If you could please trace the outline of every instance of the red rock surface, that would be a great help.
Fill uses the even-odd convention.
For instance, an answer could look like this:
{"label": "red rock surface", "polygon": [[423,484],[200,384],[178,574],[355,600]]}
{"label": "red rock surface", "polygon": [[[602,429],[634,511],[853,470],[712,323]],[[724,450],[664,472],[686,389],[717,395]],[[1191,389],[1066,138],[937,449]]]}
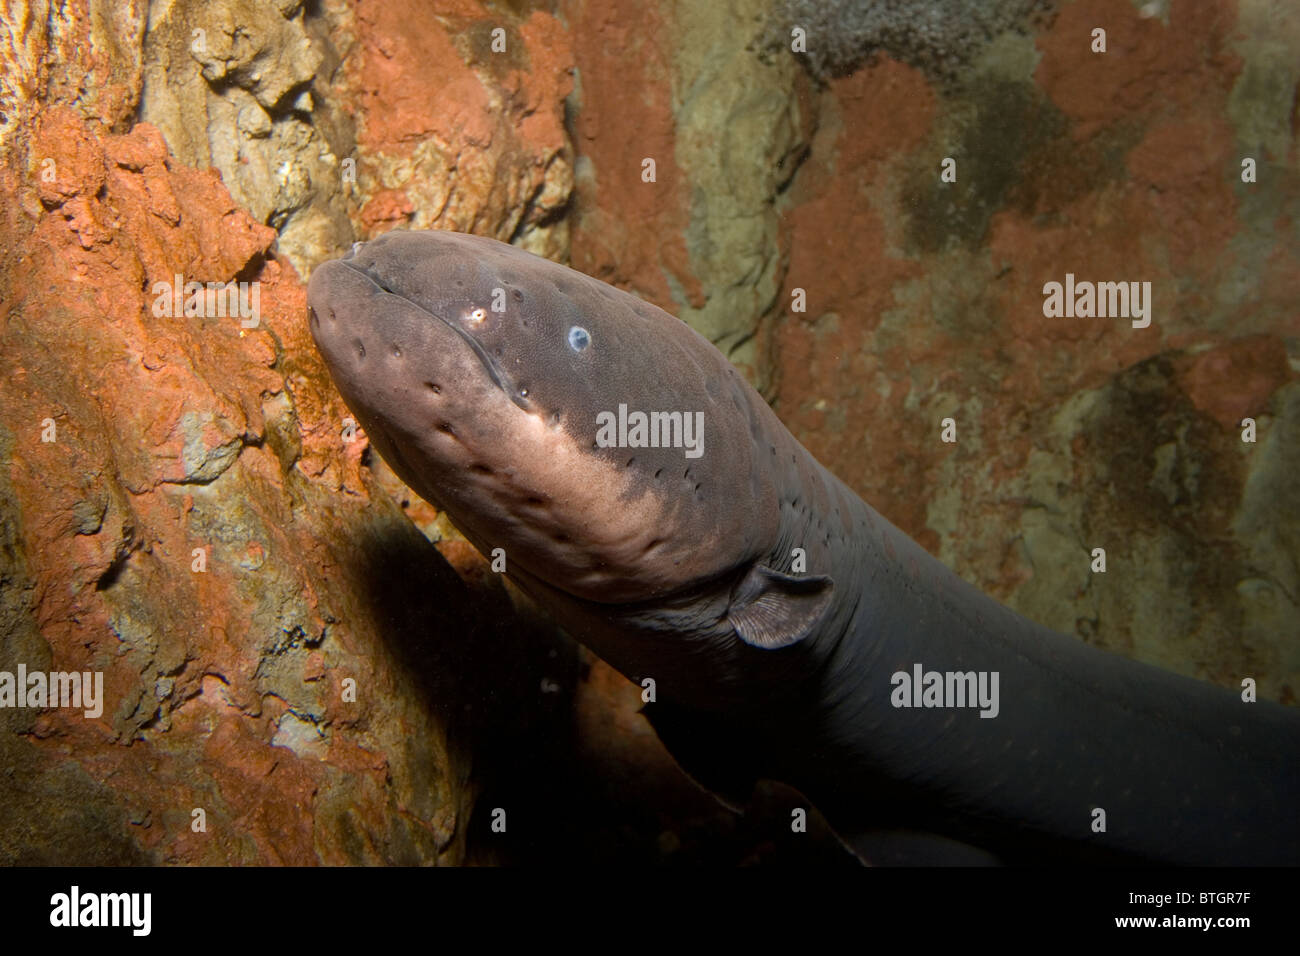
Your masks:
{"label": "red rock surface", "polygon": [[[1233,340],[1209,351],[1182,356],[1177,363],[1180,387],[1198,411],[1208,416],[1227,432],[1241,428],[1243,419],[1257,415],[1268,407],[1270,398],[1281,387],[1295,377],[1288,364],[1286,350],[1281,340],[1274,336],[1260,335]],[[1231,388],[1224,388],[1225,383],[1231,383]]]}
{"label": "red rock surface", "polygon": [[[522,228],[545,226],[566,204],[571,187],[571,169],[562,106],[572,87],[573,58],[567,31],[553,15],[538,9],[525,16],[493,16],[474,0],[440,3],[434,16],[419,0],[356,0],[334,30],[334,43],[347,51],[335,93],[356,123],[360,206],[356,218],[363,239],[399,225],[473,232],[509,241]],[[568,254],[564,233],[537,239],[538,250],[553,256]],[[505,51],[494,50],[492,30],[504,30]]]}
{"label": "red rock surface", "polygon": [[[358,467],[359,445],[344,449],[335,437],[341,407],[310,355],[301,322],[303,295],[298,277],[265,255],[275,235],[235,208],[214,173],[171,166],[162,137],[145,124],[120,137],[99,133],[71,109],[52,108],[32,132],[31,155],[55,160],[56,178],[18,187],[32,221],[8,224],[4,299],[6,372],[0,393],[11,435],[9,482],[22,529],[33,616],[54,668],[104,671],[107,708],[98,720],[64,709],[43,712],[22,742],[50,762],[71,758],[94,780],[111,781],[137,851],[161,862],[305,862],[346,859],[337,848],[315,845],[315,809],[348,773],[348,786],[375,805],[357,824],[377,844],[391,827],[382,813],[391,760],[389,733],[364,731],[365,724],[422,718],[375,693],[397,678],[368,627],[334,627],[318,598],[346,569],[347,524],[364,525],[368,494]],[[224,281],[248,271],[262,284],[263,321],[248,331],[235,320],[155,316],[146,290],[180,272],[187,280]],[[258,671],[279,657],[312,689],[291,705],[310,711],[328,745],[310,759],[271,742],[289,705]],[[223,447],[235,450],[220,475],[202,481],[195,466]],[[453,828],[438,832],[427,818],[429,858],[453,848]],[[362,685],[362,707],[340,704],[340,682],[349,675]],[[441,801],[455,820],[465,795],[447,792]],[[206,809],[207,833],[190,830],[191,809]],[[57,442],[41,442],[41,422],[48,417],[58,425]],[[206,573],[191,571],[195,548],[207,555]],[[441,736],[437,723],[426,714],[422,736]],[[309,361],[289,375],[286,352]],[[281,620],[258,603],[283,601]],[[325,512],[343,523],[330,532],[321,524]],[[307,672],[308,647],[318,648]]]}
{"label": "red rock surface", "polygon": [[[107,706],[97,719],[69,709],[4,711],[3,760],[18,775],[0,813],[0,858],[8,862],[340,863],[463,861],[477,789],[469,770],[487,771],[504,751],[501,738],[553,711],[530,674],[548,654],[573,652],[501,606],[501,593],[475,597],[406,520],[363,460],[366,442],[340,440],[347,413],[309,343],[302,280],[272,251],[276,233],[236,208],[216,173],[175,163],[157,129],[143,122],[118,135],[104,124],[121,120],[123,95],[115,92],[106,111],[51,102],[8,144],[10,160],[0,171],[8,195],[0,238],[5,469],[4,651],[0,666],[103,671]],[[261,322],[245,329],[237,318],[156,316],[154,283],[188,281],[252,280],[260,286]],[[522,67],[507,78],[524,119],[521,140],[555,145],[564,76],[546,72],[534,89]],[[552,41],[555,21],[540,15],[525,25],[524,35]],[[62,54],[36,45],[43,72],[67,71]],[[493,197],[466,191],[460,202],[488,208]],[[74,4],[72,39],[88,28]],[[46,418],[56,423],[56,441],[41,441]],[[206,830],[192,826],[196,808],[205,811]],[[193,570],[197,548],[207,570]]]}
{"label": "red rock surface", "polygon": [[[1092,640],[1235,686],[1242,664],[1266,671],[1270,695],[1289,700],[1300,677],[1291,637],[1253,621],[1235,586],[1254,574],[1242,555],[1259,547],[1230,528],[1233,508],[1249,511],[1250,472],[1269,470],[1281,446],[1233,450],[1241,418],[1284,416],[1295,371],[1297,244],[1292,224],[1297,204],[1294,123],[1242,79],[1251,58],[1262,75],[1276,73],[1259,44],[1259,24],[1239,23],[1235,3],[1172,2],[1163,21],[1122,0],[1067,4],[1034,42],[1037,64],[1028,75],[1011,60],[973,67],[964,84],[939,97],[920,73],[886,58],[829,86],[818,103],[820,128],[789,197],[787,287],[808,289],[809,313],[786,316],[778,330],[779,413],[814,454],[914,537],[977,582],[1032,615]],[[1151,281],[1155,318],[1147,330],[1116,319],[1046,319],[1042,286],[1068,272],[1082,279]],[[1167,429],[1204,438],[1178,449],[1204,471],[1181,492],[1197,505],[1169,504]],[[1130,543],[1120,577],[1077,578],[1081,549]],[[1238,140],[1240,129],[1290,129],[1287,158]],[[1135,538],[1132,513],[1112,503],[1146,500],[1153,482],[1162,486]],[[1145,362],[1164,359],[1156,395],[1137,385]],[[1174,552],[1193,572],[1164,577],[1151,562]],[[1060,515],[1060,525],[1044,539],[1027,504]],[[1244,155],[1270,170],[1256,185],[1239,182]],[[938,185],[938,163],[946,155],[958,159],[958,183]],[[939,421],[949,415],[959,424],[958,445],[939,442]],[[1046,451],[1062,470],[1049,500],[1044,499]],[[1084,399],[1100,403],[1088,425],[1064,411]],[[1151,406],[1146,420],[1113,407],[1138,396]],[[1090,51],[1091,29],[1107,29],[1108,53]],[[1201,600],[1199,619],[1188,621],[1173,610]],[[1136,463],[1122,475],[1104,464],[1118,458]],[[1279,555],[1270,573],[1291,580]],[[1214,576],[1213,597],[1203,597],[1206,575]]]}
{"label": "red rock surface", "polygon": [[[919,144],[934,117],[934,97],[921,74],[908,67],[889,61],[834,83],[829,92],[839,122],[825,125],[840,132],[815,138],[813,154],[797,179],[784,237],[791,251],[783,299],[787,304],[796,288],[807,293],[807,312],[791,316],[779,329],[776,351],[780,380],[779,411],[784,422],[819,459],[858,491],[895,490],[890,518],[932,548],[923,521],[924,500],[901,492],[924,478],[922,448],[930,437],[916,434],[906,448],[891,449],[882,456],[873,444],[887,439],[869,423],[897,421],[910,390],[909,361],[901,346],[885,350],[870,347],[881,315],[894,306],[894,285],[921,276],[923,267],[889,247],[886,227],[873,201],[878,183],[888,174],[888,163]],[[938,359],[949,342],[916,343]],[[866,383],[883,381],[890,386],[866,387]],[[858,428],[849,427],[849,414]]]}
{"label": "red rock surface", "polygon": [[[572,265],[579,270],[625,288],[671,310],[673,299],[669,277],[679,282],[698,305],[699,287],[687,255],[685,233],[690,217],[690,187],[676,163],[676,129],[671,82],[672,26],[667,9],[653,3],[629,7],[611,0],[577,0],[567,8],[580,84],[575,125],[575,151],[589,163],[590,173],[577,179],[578,216],[574,228]],[[642,182],[643,161],[648,157],[656,162],[656,183]]]}

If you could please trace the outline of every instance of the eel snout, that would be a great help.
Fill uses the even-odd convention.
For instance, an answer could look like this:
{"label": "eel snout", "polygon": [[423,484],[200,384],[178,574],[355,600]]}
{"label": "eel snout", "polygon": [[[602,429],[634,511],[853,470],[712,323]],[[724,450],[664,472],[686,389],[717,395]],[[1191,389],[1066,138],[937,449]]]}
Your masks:
{"label": "eel snout", "polygon": [[[746,423],[746,397],[729,367],[686,325],[640,300],[515,248],[456,233],[389,233],[315,269],[308,286],[308,321],[318,349],[346,403],[380,454],[414,491],[441,508],[484,553],[504,548],[508,563],[578,597],[603,604],[642,600],[728,573],[756,553],[774,532],[773,522],[754,522],[753,500],[769,494]],[[682,441],[650,443],[616,422],[620,417],[665,422],[663,433]],[[708,374],[666,382],[665,369],[713,362]]]}

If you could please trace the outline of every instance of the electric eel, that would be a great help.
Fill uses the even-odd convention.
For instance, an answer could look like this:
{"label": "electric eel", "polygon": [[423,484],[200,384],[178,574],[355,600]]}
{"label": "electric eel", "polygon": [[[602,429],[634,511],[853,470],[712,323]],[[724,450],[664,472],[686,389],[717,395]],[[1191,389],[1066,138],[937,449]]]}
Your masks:
{"label": "electric eel", "polygon": [[603,282],[492,239],[452,233],[398,231],[383,235],[314,270],[308,289],[310,331],[342,397],[375,448],[412,489],[443,511],[484,555],[503,549],[509,576],[575,637],[633,681],[655,689],[645,713],[684,770],[723,799],[743,805],[756,779],[780,780],[802,793],[867,863],[1148,862],[1243,865],[1300,863],[1300,712],[1117,656],[1033,623],[969,585],[869,506],[809,454],[719,351],[678,318]]}

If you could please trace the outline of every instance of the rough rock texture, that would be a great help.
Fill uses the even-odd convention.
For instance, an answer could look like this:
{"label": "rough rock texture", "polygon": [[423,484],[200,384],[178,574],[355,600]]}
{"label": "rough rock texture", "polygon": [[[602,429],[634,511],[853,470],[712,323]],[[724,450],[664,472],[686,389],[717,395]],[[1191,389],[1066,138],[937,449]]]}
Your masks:
{"label": "rough rock texture", "polygon": [[[511,671],[473,664],[493,640],[488,622],[464,631],[472,598],[360,466],[362,443],[339,440],[343,409],[311,352],[301,319],[302,289],[291,269],[262,257],[274,234],[238,210],[213,174],[172,165],[159,132],[143,123],[124,136],[98,135],[71,109],[47,110],[31,141],[32,155],[56,159],[58,179],[17,187],[31,222],[8,223],[2,387],[10,487],[5,516],[18,541],[7,553],[6,609],[17,625],[6,641],[7,663],[104,672],[107,706],[97,721],[71,710],[3,712],[24,724],[3,740],[17,761],[41,768],[19,782],[40,801],[3,801],[26,826],[6,827],[0,853],[9,862],[88,861],[116,846],[116,858],[199,863],[413,862],[460,858],[470,803],[466,746],[475,720],[456,705],[474,703],[475,688],[509,686]],[[262,323],[248,331],[235,319],[157,317],[139,293],[179,271],[201,280],[230,278],[247,270],[262,284]],[[41,817],[51,803],[89,830],[75,840],[25,840],[22,830],[45,833]],[[207,832],[191,831],[192,809],[206,810]],[[41,441],[46,418],[56,425],[55,441]],[[525,658],[543,652],[536,641],[519,651]],[[356,683],[356,702],[344,699],[348,679]],[[85,818],[71,809],[86,794]]]}
{"label": "rough rock texture", "polygon": [[[339,0],[306,7],[298,0],[264,3],[251,0],[178,0],[152,4],[143,50],[144,83],[139,116],[159,127],[178,158],[189,166],[216,166],[239,205],[278,231],[277,248],[302,274],[352,243],[397,226],[474,231],[519,243],[554,258],[567,257],[567,220],[562,217],[572,186],[571,161],[563,128],[563,103],[571,82],[567,35],[556,19],[545,12],[491,19],[473,0],[437,4]],[[493,50],[492,29],[504,30],[504,50]]]}
{"label": "rough rock texture", "polygon": [[[739,0],[709,4],[648,4],[630,8],[613,0],[574,0],[565,6],[573,32],[578,78],[574,101],[578,175],[573,267],[632,290],[688,321],[749,375],[761,391],[769,385],[770,350],[765,346],[779,305],[776,300],[782,264],[776,196],[786,187],[806,148],[806,118],[798,96],[807,81],[788,57],[762,63],[748,44],[761,33],[768,14],[767,0]],[[655,182],[642,181],[643,160],[655,160]]]}
{"label": "rough rock texture", "polygon": [[[349,189],[358,237],[364,239],[398,226],[472,232],[515,242],[536,253],[563,260],[568,256],[568,219],[563,217],[572,191],[572,158],[563,124],[565,98],[571,89],[572,55],[567,32],[554,16],[542,10],[499,15],[473,0],[452,0],[430,7],[415,0],[358,0],[330,5],[331,41],[339,60],[327,77],[330,93],[353,120],[356,129],[357,183]],[[446,107],[430,111],[431,102]]]}
{"label": "rough rock texture", "polygon": [[12,149],[25,143],[35,117],[50,103],[68,102],[114,131],[123,131],[133,121],[141,83],[144,12],[139,5],[122,6],[112,0],[83,0],[73,3],[52,3],[47,0],[32,0],[6,6],[0,40],[0,155],[9,158]]}
{"label": "rough rock texture", "polygon": [[273,4],[256,0],[177,0],[151,4],[143,48],[144,62],[140,118],[158,126],[178,160],[193,167],[217,167],[236,202],[258,221],[276,228],[278,250],[303,272],[354,240],[345,195],[338,187],[340,156],[351,150],[351,128],[315,81],[329,52],[309,34],[300,0],[279,0]]}
{"label": "rough rock texture", "polygon": [[[7,863],[422,863],[462,861],[474,840],[476,794],[527,728],[562,740],[576,668],[574,647],[511,609],[498,580],[485,580],[454,546],[447,549],[463,580],[404,516],[368,457],[364,434],[345,440],[346,412],[316,357],[305,328],[302,284],[290,265],[271,251],[278,234],[236,203],[216,172],[179,162],[159,128],[130,120],[140,95],[143,17],[126,33],[97,6],[72,3],[55,13],[37,8],[8,35],[0,70],[5,89],[49,94],[7,106],[1,185],[9,197],[0,220],[0,451],[0,668],[102,671],[106,703],[97,719],[74,709],[0,708],[0,861]],[[261,319],[249,328],[236,317],[158,315],[155,285],[180,275],[188,282],[256,281]],[[294,89],[293,68],[277,80],[236,42],[225,79],[273,107]]]}
{"label": "rough rock texture", "polygon": [[846,75],[881,53],[920,69],[940,82],[957,82],[962,71],[991,38],[1010,31],[1027,33],[1051,14],[1059,0],[776,0],[769,45],[791,50],[797,41],[803,46],[800,57],[818,79]]}
{"label": "rough rock texture", "polygon": [[[1013,30],[993,39],[953,89],[937,90],[920,71],[886,57],[830,86],[821,97],[811,153],[790,191],[787,288],[808,290],[808,312],[787,316],[779,333],[780,414],[812,451],[887,515],[964,575],[1032,617],[1096,643],[1230,686],[1251,675],[1268,697],[1293,702],[1300,687],[1300,641],[1297,636],[1300,485],[1281,481],[1294,456],[1300,242],[1295,113],[1300,22],[1293,5],[1265,2],[1132,4],[1124,0],[1065,3],[1053,23],[1032,40]],[[1044,318],[1042,286],[1070,272],[1085,280],[1150,280],[1155,304],[1151,328],[1135,329],[1124,319]],[[957,445],[940,442],[940,420],[951,415],[958,425]],[[1090,31],[1100,25],[1108,32],[1108,53],[1090,52]],[[1259,442],[1241,443],[1241,418],[1258,420]],[[939,181],[942,158],[957,159],[958,182]],[[1090,551],[1106,548],[1107,573],[1090,572]],[[1241,182],[1242,158],[1257,160],[1258,183]]]}

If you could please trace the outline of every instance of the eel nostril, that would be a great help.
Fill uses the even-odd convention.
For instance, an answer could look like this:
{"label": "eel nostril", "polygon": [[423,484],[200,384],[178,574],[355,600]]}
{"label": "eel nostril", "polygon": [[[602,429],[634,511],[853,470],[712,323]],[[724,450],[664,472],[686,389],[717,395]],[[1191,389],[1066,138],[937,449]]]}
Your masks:
{"label": "eel nostril", "polygon": [[319,320],[315,309],[309,305],[307,311],[308,311],[309,321],[312,327],[319,327]]}
{"label": "eel nostril", "polygon": [[354,343],[358,356],[358,358],[363,359],[366,357],[366,350],[364,344],[360,340],[356,340]]}

